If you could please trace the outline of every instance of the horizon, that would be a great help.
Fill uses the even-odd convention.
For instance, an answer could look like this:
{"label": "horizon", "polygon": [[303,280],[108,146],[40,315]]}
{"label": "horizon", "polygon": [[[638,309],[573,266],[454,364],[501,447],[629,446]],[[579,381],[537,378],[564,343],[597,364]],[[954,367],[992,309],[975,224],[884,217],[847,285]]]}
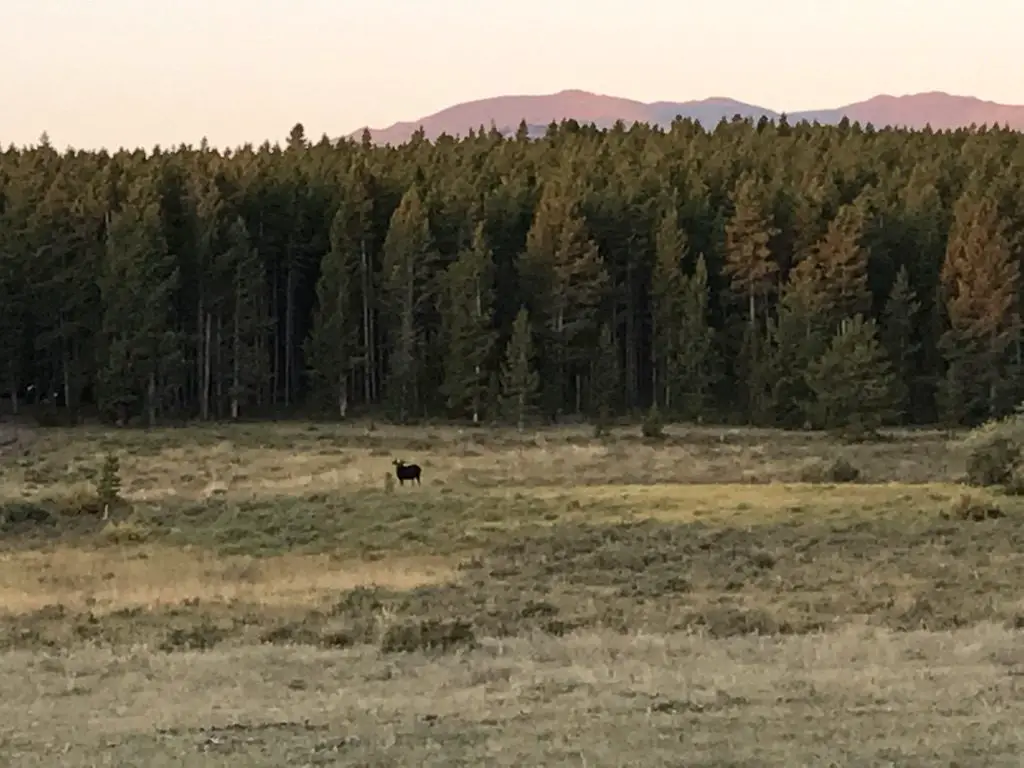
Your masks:
{"label": "horizon", "polygon": [[878,96],[939,92],[1010,105],[1024,104],[1024,83],[1017,76],[1015,31],[1024,26],[1024,4],[1001,0],[980,0],[981,13],[947,0],[932,0],[924,17],[919,0],[864,0],[824,6],[807,0],[784,0],[769,10],[752,0],[726,0],[711,8],[684,9],[656,0],[640,0],[625,11],[566,0],[556,8],[530,0],[511,7],[492,0],[434,0],[429,7],[382,0],[364,9],[351,0],[252,0],[222,0],[215,8],[195,0],[180,0],[174,8],[144,8],[127,0],[99,0],[85,7],[68,0],[38,0],[7,10],[0,66],[19,75],[0,85],[5,114],[0,122],[0,145],[32,146],[45,131],[55,148],[107,149],[208,144],[221,149],[283,141],[293,124],[302,123],[311,141],[417,120],[460,103],[502,96],[539,96],[574,89],[647,103],[727,98],[788,114],[841,107]]}

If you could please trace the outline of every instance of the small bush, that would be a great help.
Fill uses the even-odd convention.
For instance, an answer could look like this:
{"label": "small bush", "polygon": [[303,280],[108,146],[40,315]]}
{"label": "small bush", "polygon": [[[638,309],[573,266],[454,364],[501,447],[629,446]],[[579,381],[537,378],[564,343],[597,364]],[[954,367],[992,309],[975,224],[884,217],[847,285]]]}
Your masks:
{"label": "small bush", "polygon": [[840,457],[830,461],[818,461],[804,468],[801,474],[801,481],[811,483],[853,483],[861,479],[861,473],[859,469],[845,458]]}
{"label": "small bush", "polygon": [[150,529],[136,521],[126,520],[118,522],[108,522],[102,530],[102,535],[109,543],[119,545],[144,542],[149,539],[151,533]]}
{"label": "small bush", "polygon": [[1014,468],[1010,478],[1003,487],[1007,495],[1016,496],[1024,496],[1024,468],[1017,464]]}
{"label": "small bush", "polygon": [[381,650],[386,653],[405,652],[413,652],[423,650],[438,650],[446,652],[462,647],[472,648],[477,644],[471,623],[459,619],[453,620],[430,620],[406,622],[388,627],[381,640]]}
{"label": "small bush", "polygon": [[9,531],[23,528],[52,527],[56,525],[57,519],[53,513],[42,505],[29,501],[14,500],[0,504],[0,531]]}
{"label": "small bush", "polygon": [[72,492],[51,498],[50,503],[54,510],[62,515],[70,517],[94,516],[102,514],[104,506],[97,495],[87,488],[76,488]]}
{"label": "small bush", "polygon": [[977,498],[969,494],[963,494],[953,503],[952,516],[957,519],[978,521],[1001,518],[1005,515],[998,505],[989,500]]}
{"label": "small bush", "polygon": [[206,650],[214,647],[226,639],[229,633],[224,629],[215,625],[207,620],[203,620],[201,623],[185,628],[175,628],[170,631],[159,646],[160,650],[166,653],[194,650]]}
{"label": "small bush", "polygon": [[652,440],[660,440],[664,438],[664,424],[659,409],[655,403],[648,412],[645,417],[641,427],[643,437]]}
{"label": "small bush", "polygon": [[262,633],[259,641],[264,644],[283,645],[317,645],[320,641],[320,635],[313,629],[301,622],[290,622],[272,628]]}
{"label": "small bush", "polygon": [[974,486],[985,487],[1008,484],[1013,477],[1015,469],[1021,458],[1021,447],[1006,437],[995,436],[989,440],[977,442],[970,450],[967,461],[967,483]]}

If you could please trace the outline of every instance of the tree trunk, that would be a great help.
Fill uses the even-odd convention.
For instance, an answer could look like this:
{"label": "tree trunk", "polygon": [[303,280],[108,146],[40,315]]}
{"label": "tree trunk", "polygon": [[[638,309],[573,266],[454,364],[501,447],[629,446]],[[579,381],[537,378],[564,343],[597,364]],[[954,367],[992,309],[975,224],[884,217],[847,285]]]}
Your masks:
{"label": "tree trunk", "polygon": [[223,367],[223,345],[222,332],[223,324],[222,317],[218,314],[216,321],[216,329],[214,347],[215,351],[214,356],[214,372],[215,370],[214,382],[215,398],[214,402],[215,406],[214,410],[216,419],[222,418],[224,404],[223,389],[223,382],[224,378]]}
{"label": "tree trunk", "polygon": [[200,407],[200,420],[208,420],[208,392],[204,390],[203,384],[206,380],[206,370],[207,358],[206,349],[208,342],[206,336],[206,313],[203,299],[201,295],[197,304],[196,327],[197,332],[196,345],[196,384],[199,391]]}
{"label": "tree trunk", "polygon": [[[638,399],[637,395],[639,380],[639,355],[637,341],[636,294],[633,282],[633,274],[632,259],[627,257],[627,278],[626,289],[627,295],[625,324],[625,408],[632,409]],[[617,317],[613,314],[613,329],[617,328]]]}
{"label": "tree trunk", "polygon": [[[293,351],[294,317],[294,271],[290,263],[286,275],[285,314],[285,347],[284,351],[285,357],[284,404],[286,408],[290,408],[293,392],[294,356]],[[289,251],[289,262],[292,257]]]}
{"label": "tree trunk", "polygon": [[232,336],[232,382],[230,400],[230,412],[232,420],[237,420],[239,415],[240,383],[240,303],[240,280],[236,269],[235,294]]}
{"label": "tree trunk", "polygon": [[472,418],[474,425],[479,424],[480,418],[480,397],[479,393],[481,373],[481,367],[478,365],[474,368],[476,377],[473,396],[472,414]]}
{"label": "tree trunk", "polygon": [[275,264],[273,275],[273,284],[271,298],[271,316],[273,320],[273,337],[271,391],[271,406],[276,407],[279,401],[278,397],[281,375],[280,311],[279,278],[279,270]]}
{"label": "tree trunk", "polygon": [[155,426],[157,418],[156,397],[156,376],[155,371],[151,371],[148,378],[147,395],[148,423],[151,428]]}
{"label": "tree trunk", "polygon": [[374,398],[373,375],[375,360],[372,330],[370,296],[370,278],[368,258],[366,247],[365,238],[361,238],[360,242],[361,252],[361,272],[364,356],[364,397],[367,404],[373,403]]}
{"label": "tree trunk", "polygon": [[202,331],[201,354],[200,407],[200,419],[208,422],[210,415],[211,361],[212,314],[208,313],[200,321],[200,327]]}

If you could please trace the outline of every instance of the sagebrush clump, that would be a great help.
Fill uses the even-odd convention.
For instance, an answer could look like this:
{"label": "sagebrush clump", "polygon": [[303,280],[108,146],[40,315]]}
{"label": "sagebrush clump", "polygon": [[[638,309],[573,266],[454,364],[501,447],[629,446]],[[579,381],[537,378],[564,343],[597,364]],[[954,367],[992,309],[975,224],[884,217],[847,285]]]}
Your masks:
{"label": "sagebrush clump", "polygon": [[966,481],[969,485],[984,487],[1014,485],[1014,479],[1024,467],[1021,466],[1024,453],[1024,411],[1019,405],[1016,413],[1003,419],[991,421],[971,431],[962,443],[966,451]]}
{"label": "sagebrush clump", "polygon": [[811,483],[853,483],[861,480],[861,470],[844,457],[840,457],[829,461],[821,460],[815,462],[804,468],[801,474],[801,481]]}

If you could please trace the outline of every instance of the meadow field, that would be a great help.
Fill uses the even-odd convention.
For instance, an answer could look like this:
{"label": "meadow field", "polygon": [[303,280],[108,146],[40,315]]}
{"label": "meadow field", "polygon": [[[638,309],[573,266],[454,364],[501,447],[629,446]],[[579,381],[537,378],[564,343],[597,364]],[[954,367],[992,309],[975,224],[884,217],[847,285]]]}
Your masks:
{"label": "meadow field", "polygon": [[[15,766],[181,765],[524,766],[1017,766],[1024,742],[1024,498],[962,486],[965,459],[954,437],[938,431],[895,431],[874,442],[847,444],[818,433],[671,426],[659,442],[642,438],[639,427],[618,428],[598,440],[587,426],[537,431],[280,423],[142,430],[4,428],[0,448],[0,756]],[[122,502],[100,509],[95,491],[107,453],[119,456]],[[422,487],[389,483],[393,457],[423,466]]]}

